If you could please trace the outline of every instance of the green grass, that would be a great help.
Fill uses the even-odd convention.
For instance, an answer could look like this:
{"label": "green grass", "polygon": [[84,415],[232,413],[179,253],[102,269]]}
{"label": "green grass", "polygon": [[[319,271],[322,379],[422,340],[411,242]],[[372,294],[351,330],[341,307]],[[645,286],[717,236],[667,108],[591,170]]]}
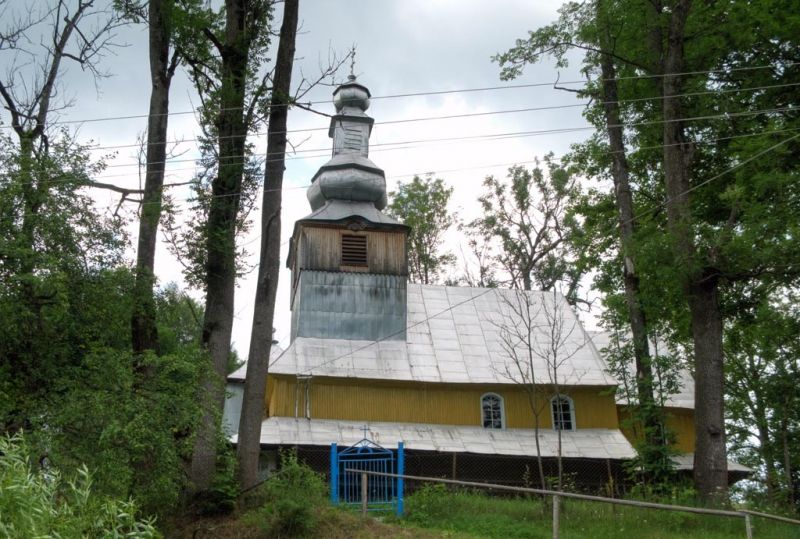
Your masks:
{"label": "green grass", "polygon": [[[429,487],[407,497],[405,524],[465,536],[488,538],[552,538],[552,506],[544,506],[540,498],[509,498],[493,497],[483,493],[452,491],[439,487]],[[565,539],[578,538],[603,539],[607,538],[698,539],[746,538],[744,520],[739,518],[708,516],[632,507],[614,507],[604,504],[574,500],[562,501],[561,522],[561,537]],[[800,538],[800,527],[754,517],[754,539],[778,538],[783,539]]]}

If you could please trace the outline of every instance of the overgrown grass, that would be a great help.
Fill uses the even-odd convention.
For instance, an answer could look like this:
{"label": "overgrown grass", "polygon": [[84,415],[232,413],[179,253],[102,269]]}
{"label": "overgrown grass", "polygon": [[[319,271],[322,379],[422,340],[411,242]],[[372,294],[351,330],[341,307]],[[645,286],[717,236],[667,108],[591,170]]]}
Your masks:
{"label": "overgrown grass", "polygon": [[[451,491],[439,485],[425,487],[406,499],[407,514],[404,523],[423,528],[484,538],[552,538],[552,505],[543,503],[542,498],[516,498],[494,497],[481,492]],[[607,538],[690,539],[725,539],[746,536],[744,519],[708,516],[631,507],[614,507],[604,504],[574,500],[563,500],[561,507],[561,536],[566,539],[575,538],[603,539]],[[800,527],[754,518],[754,538],[761,539],[773,538],[777,539],[800,538]]]}

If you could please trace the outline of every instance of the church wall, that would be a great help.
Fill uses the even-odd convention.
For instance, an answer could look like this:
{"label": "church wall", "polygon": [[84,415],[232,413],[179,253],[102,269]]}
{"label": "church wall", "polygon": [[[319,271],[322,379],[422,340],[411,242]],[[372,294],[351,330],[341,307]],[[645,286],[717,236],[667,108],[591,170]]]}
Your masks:
{"label": "church wall", "polygon": [[[407,276],[407,266],[405,242],[405,233],[394,231],[354,231],[347,229],[305,226],[300,234],[301,238],[297,248],[299,259],[296,264],[298,270],[306,269],[336,271],[341,270]],[[367,236],[367,267],[349,266],[342,266],[341,253],[341,235]]]}
{"label": "church wall", "polygon": [[[299,389],[293,377],[275,376],[275,385],[270,400],[270,416],[296,416],[305,417],[306,404],[305,395],[309,396],[308,408],[312,418],[363,421],[377,421],[479,426],[481,422],[480,398],[487,392],[498,393],[504,400],[506,428],[534,428],[534,422],[527,395],[522,388],[510,385],[441,384],[367,380],[351,380],[316,377],[309,381],[308,392],[303,381]],[[565,393],[572,398],[575,406],[575,419],[578,428],[618,428],[617,412],[612,396],[606,394],[609,388],[591,387],[575,387]],[[540,427],[552,428],[550,409],[544,405],[540,418]]]}
{"label": "church wall", "polygon": [[[679,408],[665,408],[667,428],[675,435],[675,448],[682,453],[692,453],[695,449],[694,418],[694,410]],[[637,436],[634,435],[634,431],[630,423],[630,413],[625,406],[618,406],[618,412],[620,427],[623,433],[629,441],[634,445],[637,441]]]}

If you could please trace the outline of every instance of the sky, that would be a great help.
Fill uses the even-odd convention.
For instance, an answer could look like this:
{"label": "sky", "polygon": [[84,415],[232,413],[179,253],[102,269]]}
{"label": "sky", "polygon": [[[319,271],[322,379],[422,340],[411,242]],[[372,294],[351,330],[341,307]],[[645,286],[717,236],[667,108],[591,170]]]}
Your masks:
{"label": "sky", "polygon": [[[434,173],[454,188],[450,209],[466,221],[479,216],[477,201],[485,175],[505,176],[510,165],[527,163],[551,151],[558,157],[591,133],[575,95],[549,86],[465,92],[461,90],[501,86],[581,80],[578,62],[559,70],[549,61],[529,67],[515,82],[500,82],[498,66],[490,57],[509,48],[529,31],[555,20],[561,2],[540,0],[300,0],[300,23],[293,81],[296,88],[303,77],[313,80],[331,53],[343,57],[353,45],[357,49],[354,71],[360,83],[368,87],[374,99],[367,113],[376,120],[371,139],[370,159],[385,171],[389,191],[418,174]],[[135,154],[136,137],[145,130],[149,96],[149,83],[146,28],[136,26],[121,29],[114,40],[121,45],[103,59],[102,67],[110,76],[97,80],[74,65],[66,65],[59,98],[73,103],[54,118],[74,132],[79,140],[97,146],[93,156],[110,155],[109,166],[97,180],[135,188],[139,183]],[[282,266],[285,262],[294,221],[310,213],[305,191],[314,172],[331,156],[327,118],[295,108],[288,115],[289,138],[298,152],[287,157],[284,181]],[[169,138],[181,141],[175,152],[186,152],[167,163],[167,183],[186,181],[194,171],[192,161],[197,155],[197,123],[192,112],[198,101],[182,71],[172,85]],[[242,357],[248,352],[257,269],[237,282],[233,344]],[[282,270],[275,315],[276,338],[286,347],[290,331],[288,270]],[[182,267],[161,242],[158,247],[155,270],[161,283],[176,282],[183,285]],[[304,97],[316,109],[332,115],[331,86],[318,86]],[[255,209],[253,231],[239,240],[250,252],[249,264],[255,266],[258,256],[260,213]],[[94,194],[99,212],[114,211],[120,196],[105,191]],[[553,106],[565,108],[433,120],[433,117],[517,110]],[[487,138],[479,137],[568,128],[581,128],[569,133]],[[464,239],[455,230],[447,236],[447,247],[460,256]],[[0,53],[0,74],[12,68],[8,54]],[[173,188],[172,196],[185,207],[188,192]],[[349,64],[336,75],[339,83],[349,74]],[[263,152],[265,135],[251,139]],[[406,97],[390,97],[398,94],[450,92]],[[136,227],[129,228],[135,246]],[[0,115],[5,125],[9,122],[4,110]],[[192,295],[202,301],[202,294],[195,290]],[[276,16],[276,32],[281,15],[279,10]]]}

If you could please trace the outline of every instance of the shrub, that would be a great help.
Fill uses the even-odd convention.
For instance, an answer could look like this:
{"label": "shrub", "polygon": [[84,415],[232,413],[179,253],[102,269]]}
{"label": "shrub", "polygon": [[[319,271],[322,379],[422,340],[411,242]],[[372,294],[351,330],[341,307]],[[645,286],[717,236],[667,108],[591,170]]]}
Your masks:
{"label": "shrub", "polygon": [[306,465],[298,461],[295,452],[283,452],[281,456],[281,464],[280,471],[267,480],[258,490],[255,496],[263,498],[263,506],[250,513],[247,518],[263,529],[269,536],[284,537],[300,537],[312,534],[318,523],[318,513],[326,504],[327,487],[322,477]]}
{"label": "shrub", "polygon": [[151,520],[137,520],[136,515],[138,510],[134,502],[99,496],[93,493],[91,477],[85,465],[79,468],[74,478],[66,479],[56,469],[34,470],[30,464],[29,449],[21,436],[0,438],[0,512],[0,537],[77,537],[90,538],[125,537],[146,539],[160,537]]}

